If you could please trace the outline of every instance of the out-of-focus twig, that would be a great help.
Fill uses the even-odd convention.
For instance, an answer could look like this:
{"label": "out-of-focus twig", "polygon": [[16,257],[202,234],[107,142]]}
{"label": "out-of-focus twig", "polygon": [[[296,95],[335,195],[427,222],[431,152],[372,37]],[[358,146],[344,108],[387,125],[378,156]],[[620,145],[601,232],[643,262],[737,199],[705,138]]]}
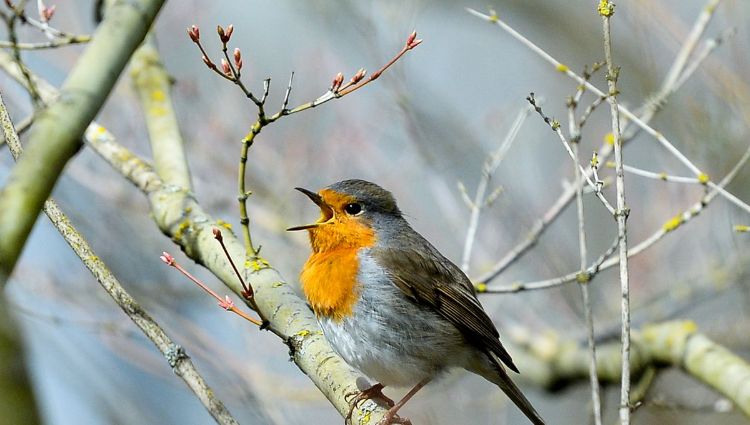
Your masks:
{"label": "out-of-focus twig", "polygon": [[465,196],[470,210],[470,217],[463,249],[461,267],[464,273],[468,273],[472,251],[476,237],[481,211],[492,204],[501,191],[500,186],[487,196],[487,190],[493,175],[501,163],[514,141],[523,123],[533,109],[527,105],[518,114],[506,136],[500,145],[487,159],[482,168],[482,173],[473,200],[469,199],[463,184],[459,184],[459,188],[463,196]]}

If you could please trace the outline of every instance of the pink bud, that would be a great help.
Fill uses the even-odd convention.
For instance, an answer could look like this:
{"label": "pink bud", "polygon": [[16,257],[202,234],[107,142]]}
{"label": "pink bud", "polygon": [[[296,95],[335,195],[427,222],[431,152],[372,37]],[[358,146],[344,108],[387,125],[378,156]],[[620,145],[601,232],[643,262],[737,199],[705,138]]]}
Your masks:
{"label": "pink bud", "polygon": [[230,299],[228,295],[226,295],[224,300],[218,302],[218,305],[226,310],[231,310],[234,308],[234,304],[232,300]]}
{"label": "pink bud", "polygon": [[230,76],[232,75],[229,63],[224,59],[222,58],[221,62],[222,72],[227,75]]}
{"label": "pink bud", "polygon": [[416,38],[417,34],[416,31],[413,31],[408,37],[406,41],[406,44],[407,46],[413,43]]}
{"label": "pink bud", "polygon": [[366,73],[366,71],[364,68],[360,68],[351,79],[350,81],[353,85],[357,83],[363,79]]}
{"label": "pink bud", "polygon": [[344,77],[343,73],[339,72],[334,78],[332,81],[331,89],[330,90],[334,92],[336,92],[341,86],[343,82]]}
{"label": "pink bud", "polygon": [[215,69],[216,67],[214,63],[204,55],[202,58],[203,62],[211,69]]}
{"label": "pink bud", "polygon": [[223,39],[225,36],[225,32],[223,28],[219,25],[217,25],[217,33],[219,36],[219,37]]}
{"label": "pink bud", "polygon": [[239,48],[235,48],[233,52],[233,56],[236,68],[239,70],[242,66],[242,61],[241,52]]}
{"label": "pink bud", "polygon": [[193,42],[198,43],[200,39],[200,32],[199,28],[195,25],[192,25],[187,31],[189,36]]}
{"label": "pink bud", "polygon": [[234,28],[232,24],[229,24],[226,30],[226,36],[228,42],[233,33]]}
{"label": "pink bud", "polygon": [[215,239],[221,241],[223,238],[222,234],[219,228],[215,227],[212,230],[213,234]]}
{"label": "pink bud", "polygon": [[175,262],[175,260],[169,253],[165,252],[164,251],[160,257],[160,258],[163,262],[170,266],[174,266]]}
{"label": "pink bud", "polygon": [[42,22],[48,22],[52,18],[54,14],[56,9],[56,5],[49,6],[51,7],[44,6],[43,5],[39,12]]}

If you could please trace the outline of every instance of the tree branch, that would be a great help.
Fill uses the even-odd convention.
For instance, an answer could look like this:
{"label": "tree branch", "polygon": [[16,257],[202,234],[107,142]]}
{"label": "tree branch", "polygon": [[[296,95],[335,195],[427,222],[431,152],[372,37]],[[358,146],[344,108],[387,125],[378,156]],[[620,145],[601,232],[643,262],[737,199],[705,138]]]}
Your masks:
{"label": "tree branch", "polygon": [[68,160],[78,151],[82,134],[103,104],[132,53],[143,39],[162,5],[164,0],[143,0],[138,2],[126,1],[117,1],[109,9],[107,16],[97,30],[92,41],[64,83],[61,97],[46,109],[36,122],[30,137],[26,153],[12,170],[0,195],[0,286],[11,272],[40,211]]}

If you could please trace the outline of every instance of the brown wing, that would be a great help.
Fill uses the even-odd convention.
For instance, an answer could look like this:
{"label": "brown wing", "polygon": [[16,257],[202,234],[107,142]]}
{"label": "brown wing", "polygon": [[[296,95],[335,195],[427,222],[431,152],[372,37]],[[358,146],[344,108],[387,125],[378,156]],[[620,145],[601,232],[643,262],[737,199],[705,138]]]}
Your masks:
{"label": "brown wing", "polygon": [[378,248],[373,248],[372,253],[379,264],[389,271],[389,276],[395,285],[399,288],[412,300],[431,307],[442,316],[452,322],[470,342],[480,348],[489,350],[496,355],[513,371],[518,372],[509,354],[499,340],[499,333],[477,299],[470,281],[461,270],[433,249],[430,257],[413,250]]}

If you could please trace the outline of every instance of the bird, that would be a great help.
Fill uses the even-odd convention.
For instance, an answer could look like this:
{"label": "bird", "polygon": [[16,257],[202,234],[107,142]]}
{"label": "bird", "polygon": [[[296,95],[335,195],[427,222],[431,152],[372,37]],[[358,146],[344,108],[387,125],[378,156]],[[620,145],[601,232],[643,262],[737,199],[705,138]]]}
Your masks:
{"label": "bird", "polygon": [[[355,395],[344,423],[349,420],[357,402],[378,397],[390,407],[378,425],[410,422],[396,413],[423,387],[449,370],[459,367],[479,375],[498,386],[535,425],[545,425],[543,419],[509,376],[506,368],[518,373],[518,369],[500,340],[498,331],[478,300],[473,284],[464,273],[410,226],[400,210],[392,194],[375,183],[357,179],[349,179],[332,184],[316,192],[296,187],[320,208],[320,218],[314,223],[292,227],[288,231],[308,230],[312,252],[299,273],[302,291],[332,349],[350,365],[377,383]],[[381,392],[387,386],[413,388],[396,404]]]}

